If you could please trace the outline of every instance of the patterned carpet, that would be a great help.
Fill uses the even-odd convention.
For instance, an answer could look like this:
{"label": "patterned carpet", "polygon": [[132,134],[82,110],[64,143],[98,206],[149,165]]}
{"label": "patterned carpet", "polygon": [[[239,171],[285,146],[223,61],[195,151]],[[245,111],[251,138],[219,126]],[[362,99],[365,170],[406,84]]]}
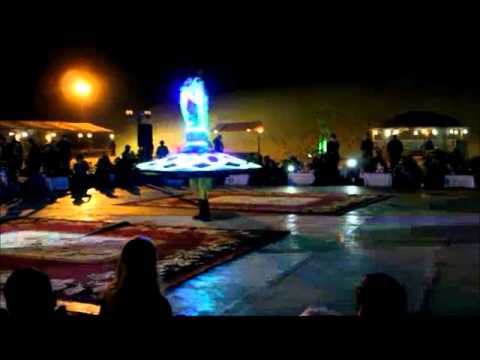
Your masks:
{"label": "patterned carpet", "polygon": [[[305,214],[328,215],[338,215],[356,208],[368,205],[374,202],[384,200],[390,196],[375,194],[353,195],[349,195],[342,193],[307,193],[291,194],[272,192],[261,192],[244,190],[240,191],[224,191],[214,190],[209,195],[210,209],[217,210],[244,212],[269,213],[288,213]],[[193,208],[196,206],[194,202],[195,198],[191,195],[186,195],[181,197],[175,196],[166,196],[145,200],[129,202],[121,204],[128,206],[157,207],[170,208]]]}
{"label": "patterned carpet", "polygon": [[280,231],[250,231],[188,228],[182,227],[160,227],[124,224],[118,227],[100,231],[111,224],[99,222],[52,221],[45,219],[25,219],[8,222],[0,226],[0,288],[13,269],[28,266],[33,266],[49,274],[55,291],[60,299],[95,303],[113,279],[117,260],[123,246],[128,240],[137,235],[143,235],[152,238],[156,245],[159,259],[157,267],[163,288],[169,288],[207,269],[269,243],[278,241],[288,233]]}

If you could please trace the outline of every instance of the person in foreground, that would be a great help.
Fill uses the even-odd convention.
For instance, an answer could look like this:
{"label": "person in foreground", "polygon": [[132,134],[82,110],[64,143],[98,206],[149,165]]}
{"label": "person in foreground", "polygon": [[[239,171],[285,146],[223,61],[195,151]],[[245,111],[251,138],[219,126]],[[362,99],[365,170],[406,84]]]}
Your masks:
{"label": "person in foreground", "polygon": [[363,319],[400,319],[407,316],[407,296],[405,290],[399,282],[390,276],[384,273],[374,273],[366,275],[362,283],[357,289],[356,295],[357,309],[358,316]]}
{"label": "person in foreground", "polygon": [[137,237],[126,244],[122,251],[118,267],[115,281],[106,293],[100,312],[100,316],[107,318],[122,319],[136,319],[143,320],[154,319],[172,316],[172,310],[170,305],[160,291],[156,266],[157,258],[156,249],[153,243],[150,239],[143,237]]}
{"label": "person in foreground", "polygon": [[29,268],[15,270],[9,277],[5,285],[4,291],[8,314],[9,318],[15,321],[40,321],[61,319],[67,316],[64,307],[55,310],[56,304],[56,299],[48,276],[40,271]]}
{"label": "person in foreground", "polygon": [[[366,275],[361,284],[356,291],[356,317],[369,320],[392,320],[405,318],[408,314],[407,307],[407,296],[404,288],[392,277],[384,273],[372,273]],[[341,314],[331,309],[324,307],[316,307],[318,308],[308,307],[300,316],[341,316]]]}

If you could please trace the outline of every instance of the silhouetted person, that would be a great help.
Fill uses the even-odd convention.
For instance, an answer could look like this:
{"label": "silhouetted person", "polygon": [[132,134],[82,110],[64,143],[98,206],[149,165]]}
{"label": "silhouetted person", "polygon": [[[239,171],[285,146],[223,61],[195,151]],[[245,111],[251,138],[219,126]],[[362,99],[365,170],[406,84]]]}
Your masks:
{"label": "silhouetted person", "polygon": [[156,151],[156,155],[157,159],[160,159],[165,157],[168,156],[169,152],[169,150],[167,146],[165,144],[163,140],[161,141],[160,141],[159,145]]}
{"label": "silhouetted person", "polygon": [[48,186],[46,179],[43,174],[38,171],[34,172],[30,172],[26,181],[20,185],[21,191],[20,195],[21,195],[24,205],[31,207],[38,208],[44,206],[45,204],[53,202],[54,196],[52,192]]}
{"label": "silhouetted person", "polygon": [[115,166],[116,170],[116,174],[118,185],[125,188],[129,188],[133,186],[133,170],[134,164],[136,160],[134,153],[131,149],[130,145],[126,145],[121,157],[118,161]]}
{"label": "silhouetted person", "polygon": [[341,144],[338,142],[336,134],[332,133],[328,142],[327,143],[326,156],[328,167],[328,177],[331,182],[336,182],[338,178],[338,167],[340,159],[339,149]]}
{"label": "silhouetted person", "polygon": [[14,320],[32,321],[33,320],[52,320],[55,316],[56,299],[52,289],[50,281],[47,275],[34,269],[27,268],[16,270],[10,275],[5,285],[4,291],[8,313],[10,317]]}
{"label": "silhouetted person", "polygon": [[400,160],[404,149],[403,146],[402,142],[398,139],[397,135],[393,135],[393,138],[389,142],[387,145],[387,151],[389,155],[390,163],[390,167],[392,171],[393,171],[395,167],[396,167]]}
{"label": "silhouetted person", "polygon": [[124,151],[122,153],[122,160],[125,160],[129,162],[133,165],[133,164],[135,161],[135,156],[132,150],[130,145],[125,145]]}
{"label": "silhouetted person", "polygon": [[110,157],[111,156],[116,156],[116,144],[114,140],[112,139],[109,144]]}
{"label": "silhouetted person", "polygon": [[440,189],[444,187],[445,177],[448,173],[447,161],[445,153],[439,150],[434,150],[427,155],[425,162],[425,167],[426,171],[424,184],[425,188],[434,189]]}
{"label": "silhouetted person", "polygon": [[76,155],[76,162],[74,165],[73,170],[71,191],[76,203],[81,203],[83,198],[87,196],[87,191],[89,187],[89,179],[88,175],[89,167],[88,163],[84,160],[84,156],[81,154]]}
{"label": "silhouetted person", "polygon": [[[59,176],[60,174],[60,161],[61,163],[59,151],[56,145],[52,143],[48,143],[44,145],[42,150],[43,170],[46,175],[50,177]],[[69,175],[67,173],[61,175]]]}
{"label": "silhouetted person", "polygon": [[383,273],[374,273],[366,275],[361,285],[357,289],[356,297],[357,307],[357,312],[359,317],[365,319],[369,319],[386,320],[404,318],[407,314],[407,297],[405,289],[392,277]]}
{"label": "silhouetted person", "polygon": [[222,139],[222,135],[220,134],[216,136],[213,141],[214,149],[215,152],[223,153],[224,151],[224,145]]}
{"label": "silhouetted person", "polygon": [[95,178],[96,187],[102,191],[111,190],[113,186],[111,179],[111,176],[113,172],[113,165],[110,160],[110,159],[105,152],[98,160],[96,165]]}
{"label": "silhouetted person", "polygon": [[9,173],[9,181],[17,183],[17,177],[18,173],[21,169],[23,164],[23,148],[20,142],[16,140],[15,136],[10,136],[10,142],[7,143],[5,149],[6,153],[7,165]]}
{"label": "silhouetted person", "polygon": [[393,188],[399,188],[408,189],[412,190],[420,188],[423,181],[423,173],[421,169],[418,165],[413,156],[408,156],[402,158],[398,165],[394,168],[392,172],[393,176]]}
{"label": "silhouetted person", "polygon": [[30,145],[30,148],[26,162],[27,170],[28,174],[30,175],[34,173],[38,173],[40,170],[42,163],[42,151],[33,138],[29,138],[28,141]]}
{"label": "silhouetted person", "polygon": [[6,139],[1,133],[0,135],[0,168],[7,168],[7,157],[6,159],[7,152],[6,148],[7,144]]}
{"label": "silhouetted person", "polygon": [[428,138],[425,142],[423,146],[423,147],[425,151],[430,151],[435,149],[434,143],[433,142],[431,138]]}
{"label": "silhouetted person", "polygon": [[67,139],[66,135],[62,135],[61,139],[56,143],[56,147],[58,148],[59,154],[60,168],[64,171],[70,168],[70,164],[72,159],[72,143]]}
{"label": "silhouetted person", "polygon": [[361,144],[362,157],[363,161],[363,165],[364,169],[368,168],[371,164],[370,164],[373,157],[374,144],[370,136],[370,132],[367,132],[364,139]]}
{"label": "silhouetted person", "polygon": [[371,163],[372,166],[371,169],[374,172],[385,172],[387,169],[387,164],[383,156],[383,154],[381,149],[377,147],[376,149],[375,147],[375,155],[372,160]]}
{"label": "silhouetted person", "polygon": [[137,237],[126,244],[122,251],[116,275],[116,281],[106,293],[104,302],[101,307],[100,315],[113,318],[117,318],[147,320],[155,321],[159,318],[172,316],[172,311],[170,305],[164,296],[161,294],[158,283],[158,277],[156,265],[157,261],[157,255],[154,243],[149,239],[141,237]]}

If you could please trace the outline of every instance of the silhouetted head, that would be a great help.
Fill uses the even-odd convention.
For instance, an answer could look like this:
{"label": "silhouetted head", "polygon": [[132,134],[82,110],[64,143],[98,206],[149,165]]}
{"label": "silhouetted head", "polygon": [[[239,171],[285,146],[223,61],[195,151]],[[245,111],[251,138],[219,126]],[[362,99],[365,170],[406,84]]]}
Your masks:
{"label": "silhouetted head", "polygon": [[161,147],[162,146],[164,146],[164,142],[162,139],[160,142]]}
{"label": "silhouetted head", "polygon": [[407,312],[407,298],[405,289],[392,277],[383,273],[374,273],[366,275],[362,283],[357,289],[357,306],[358,316],[368,319],[395,318],[400,318],[406,316]]}
{"label": "silhouetted head", "polygon": [[398,140],[398,136],[397,135],[393,135],[393,138],[394,140]]}
{"label": "silhouetted head", "polygon": [[32,319],[47,318],[52,316],[55,310],[56,300],[51,287],[50,281],[47,275],[35,269],[28,268],[14,271],[7,280],[4,290],[8,312],[14,318]]}
{"label": "silhouetted head", "polygon": [[157,255],[155,245],[149,238],[143,237],[136,237],[125,245],[122,251],[117,276],[117,288],[138,288],[158,290],[156,262],[157,260]]}
{"label": "silhouetted head", "polygon": [[78,162],[80,162],[84,160],[84,155],[80,153],[76,156],[77,163]]}
{"label": "silhouetted head", "polygon": [[370,132],[366,132],[365,137],[366,139],[370,139],[371,137]]}
{"label": "silhouetted head", "polygon": [[332,140],[335,139],[337,139],[337,137],[335,133],[332,133],[330,137]]}
{"label": "silhouetted head", "polygon": [[125,145],[125,151],[130,151],[131,147],[130,145]]}

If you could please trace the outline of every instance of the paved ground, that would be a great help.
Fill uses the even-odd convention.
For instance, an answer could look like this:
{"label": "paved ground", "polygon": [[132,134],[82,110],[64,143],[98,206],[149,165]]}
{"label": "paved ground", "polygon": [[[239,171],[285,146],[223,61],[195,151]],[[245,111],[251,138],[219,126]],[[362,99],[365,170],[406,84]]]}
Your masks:
{"label": "paved ground", "polygon": [[[226,214],[216,214],[216,220],[207,224],[191,220],[192,211],[187,209],[143,208],[120,205],[128,201],[157,197],[159,192],[143,188],[139,196],[117,190],[118,198],[110,198],[94,192],[90,202],[75,207],[68,196],[32,216],[39,217],[84,220],[130,221],[163,225],[183,225],[243,229],[287,229],[292,233],[283,240],[213,269],[187,282],[167,294],[176,313],[188,315],[298,315],[308,306],[321,306],[345,314],[354,314],[354,289],[365,273],[381,271],[394,275],[407,289],[410,309],[414,311],[425,305],[436,315],[480,315],[480,191],[453,191],[395,194],[391,199],[352,211],[342,216]],[[348,186],[331,188],[290,187],[262,189],[257,191],[282,191],[291,193],[307,191],[343,191],[351,194],[370,191],[359,187]]]}

